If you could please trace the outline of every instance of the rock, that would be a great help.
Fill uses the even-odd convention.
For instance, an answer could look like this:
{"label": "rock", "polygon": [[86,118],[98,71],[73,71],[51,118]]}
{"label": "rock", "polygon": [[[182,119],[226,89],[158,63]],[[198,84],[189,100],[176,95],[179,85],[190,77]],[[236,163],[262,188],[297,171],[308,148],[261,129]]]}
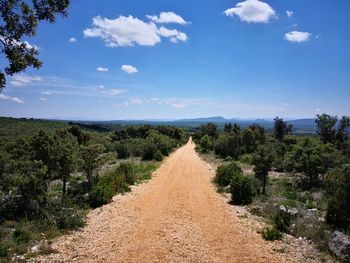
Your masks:
{"label": "rock", "polygon": [[280,211],[281,211],[286,213],[287,211],[286,207],[283,205],[282,205],[279,207]]}
{"label": "rock", "polygon": [[307,209],[306,212],[306,216],[307,218],[311,218],[316,216],[318,212],[318,209],[317,208],[313,208],[311,209]]}
{"label": "rock", "polygon": [[293,208],[288,208],[287,213],[292,216],[294,217],[298,215],[299,214],[299,210],[297,208],[291,207]]}
{"label": "rock", "polygon": [[344,233],[338,231],[334,231],[332,235],[328,245],[330,250],[333,254],[347,262],[350,262],[350,236],[344,234]]}
{"label": "rock", "polygon": [[31,248],[31,252],[34,253],[38,252],[39,249],[37,245],[36,245]]}

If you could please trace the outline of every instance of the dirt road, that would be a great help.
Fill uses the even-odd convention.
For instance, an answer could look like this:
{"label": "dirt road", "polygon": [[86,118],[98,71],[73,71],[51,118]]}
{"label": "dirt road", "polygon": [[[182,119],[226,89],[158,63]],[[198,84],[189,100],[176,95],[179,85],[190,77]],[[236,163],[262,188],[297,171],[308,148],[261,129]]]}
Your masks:
{"label": "dirt road", "polygon": [[135,187],[132,192],[122,196],[115,197],[112,203],[89,213],[88,225],[82,230],[58,240],[53,246],[58,252],[45,258],[39,258],[40,262],[197,262],[293,262],[293,259],[284,258],[283,254],[273,251],[271,244],[263,240],[256,231],[245,226],[237,216],[233,213],[229,206],[215,190],[210,181],[213,175],[208,166],[195,152],[193,143],[189,141],[186,145],[174,152],[156,172],[152,180],[145,184]]}

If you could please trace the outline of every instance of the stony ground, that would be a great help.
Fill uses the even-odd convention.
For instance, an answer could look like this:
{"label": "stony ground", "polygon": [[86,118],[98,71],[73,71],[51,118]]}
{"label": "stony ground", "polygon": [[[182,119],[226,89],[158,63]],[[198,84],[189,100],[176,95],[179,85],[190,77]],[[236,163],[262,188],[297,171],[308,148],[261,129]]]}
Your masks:
{"label": "stony ground", "polygon": [[186,145],[174,152],[154,174],[150,182],[134,187],[131,193],[115,196],[113,203],[94,210],[88,216],[88,223],[86,227],[67,236],[61,237],[51,247],[57,252],[50,255],[36,258],[34,262],[188,262],[241,262],[321,262],[311,254],[312,248],[305,243],[293,239],[282,242],[268,242],[263,240],[258,232],[262,224],[246,217],[244,209],[228,205],[226,196],[218,194],[211,182],[214,172],[210,165],[202,160],[194,150],[195,145],[190,140]]}

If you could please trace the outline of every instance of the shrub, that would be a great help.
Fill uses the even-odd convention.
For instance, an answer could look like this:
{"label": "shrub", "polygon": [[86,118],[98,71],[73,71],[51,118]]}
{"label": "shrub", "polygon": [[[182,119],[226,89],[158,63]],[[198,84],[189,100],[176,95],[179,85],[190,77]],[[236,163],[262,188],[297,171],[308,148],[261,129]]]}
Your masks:
{"label": "shrub", "polygon": [[261,234],[263,238],[264,239],[270,241],[281,240],[282,236],[282,233],[277,229],[275,228],[267,227],[262,230]]}
{"label": "shrub", "polygon": [[89,204],[92,208],[96,208],[109,203],[111,200],[114,194],[112,187],[95,186],[91,191],[89,197]]}
{"label": "shrub", "polygon": [[4,243],[0,242],[0,257],[6,257],[8,254],[8,246]]}
{"label": "shrub", "polygon": [[239,173],[234,175],[231,179],[230,186],[231,200],[233,204],[239,205],[243,205],[250,204],[252,201],[255,194],[254,192],[253,179],[250,177]]}
{"label": "shrub", "polygon": [[143,151],[142,160],[153,160],[156,152],[157,152],[157,148],[156,144],[152,143],[147,143],[144,148]]}
{"label": "shrub", "polygon": [[225,187],[229,185],[232,177],[235,175],[240,174],[242,174],[242,170],[241,169],[236,162],[230,162],[230,163],[219,166],[216,171],[216,175],[214,179],[214,183],[218,185],[218,186]]}
{"label": "shrub", "polygon": [[210,151],[211,149],[212,151],[213,144],[212,140],[207,134],[203,136],[200,141],[200,145],[202,152],[206,153]]}
{"label": "shrub", "polygon": [[154,158],[155,160],[159,162],[163,160],[163,156],[161,152],[159,150],[155,153]]}
{"label": "shrub", "polygon": [[274,221],[277,230],[278,230],[285,233],[289,233],[290,229],[291,220],[290,216],[287,213],[281,212],[275,216]]}
{"label": "shrub", "polygon": [[130,185],[134,185],[136,180],[136,178],[134,164],[129,162],[127,163],[121,163],[117,168],[115,172],[118,173],[122,174],[124,176],[126,183]]}
{"label": "shrub", "polygon": [[252,164],[253,158],[252,154],[244,154],[239,157],[239,161],[242,163],[248,164]]}
{"label": "shrub", "polygon": [[31,237],[30,232],[26,230],[22,229],[17,229],[13,232],[12,236],[15,242],[18,244],[28,243],[30,241]]}
{"label": "shrub", "polygon": [[56,218],[57,227],[60,229],[65,230],[73,230],[84,226],[85,222],[83,214],[78,210],[74,208],[64,208],[58,214]]}
{"label": "shrub", "polygon": [[128,144],[122,143],[118,143],[116,146],[116,150],[118,159],[126,159],[130,157],[130,151],[127,145]]}

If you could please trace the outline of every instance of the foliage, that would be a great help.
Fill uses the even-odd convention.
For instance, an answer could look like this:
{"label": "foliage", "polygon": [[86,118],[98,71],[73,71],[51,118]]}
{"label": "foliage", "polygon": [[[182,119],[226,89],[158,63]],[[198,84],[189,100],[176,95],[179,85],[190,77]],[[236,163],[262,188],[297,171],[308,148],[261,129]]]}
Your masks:
{"label": "foliage", "polygon": [[212,151],[213,146],[213,142],[211,138],[206,134],[201,138],[200,143],[200,145],[202,152],[206,153],[210,151],[211,149]]}
{"label": "foliage", "polygon": [[267,227],[261,231],[261,236],[262,234],[263,239],[270,241],[281,240],[282,238],[282,233],[275,228]]}
{"label": "foliage", "polygon": [[277,230],[278,230],[285,233],[289,233],[291,222],[291,218],[289,214],[281,211],[274,217],[274,222]]}
{"label": "foliage", "polygon": [[130,157],[130,151],[126,143],[117,143],[116,148],[117,155],[118,159],[126,159]]}
{"label": "foliage", "polygon": [[51,23],[55,22],[55,15],[58,14],[65,16],[67,15],[67,10],[70,0],[52,0],[54,1],[40,0],[27,1],[19,0],[5,0],[0,1],[1,17],[2,22],[0,28],[0,37],[1,51],[9,61],[9,65],[4,68],[4,72],[0,71],[0,92],[5,86],[6,82],[5,75],[11,75],[23,71],[28,67],[40,68],[42,62],[40,62],[38,58],[39,52],[35,46],[31,46],[28,42],[22,42],[22,38],[25,36],[34,36],[38,25],[40,21],[45,20]]}
{"label": "foliage", "polygon": [[345,229],[349,228],[350,224],[350,167],[350,163],[341,167],[333,169],[326,174],[326,190],[329,197],[328,202],[327,212],[326,219],[329,224],[333,226],[341,229]]}
{"label": "foliage", "polygon": [[289,125],[280,118],[278,117],[277,116],[274,120],[274,134],[277,140],[283,140],[284,136],[291,133],[293,127],[289,123]]}
{"label": "foliage", "polygon": [[256,178],[260,180],[262,183],[262,193],[265,194],[266,192],[266,186],[268,177],[268,173],[271,169],[273,157],[272,158],[271,154],[268,149],[265,145],[260,145],[257,150],[253,157],[254,170]]}
{"label": "foliage", "polygon": [[251,203],[255,194],[254,179],[249,176],[244,175],[241,173],[237,173],[231,178],[230,182],[230,186],[231,200],[233,204],[240,205],[246,205]]}
{"label": "foliage", "polygon": [[202,136],[204,135],[208,135],[210,137],[215,139],[216,137],[217,139],[218,134],[217,125],[213,123],[207,123],[209,124],[201,125],[201,128]]}
{"label": "foliage", "polygon": [[238,174],[242,174],[242,171],[238,164],[235,162],[230,162],[230,163],[219,166],[216,171],[216,175],[214,179],[215,184],[219,186],[224,187],[228,186],[230,184],[231,180],[234,176]]}
{"label": "foliage", "polygon": [[91,187],[92,183],[92,178],[94,174],[95,170],[101,166],[103,162],[103,158],[102,160],[101,155],[103,153],[104,149],[103,145],[97,144],[91,144],[93,145],[83,146],[81,148],[81,161],[82,159],[81,165],[81,169],[85,174],[86,175],[89,186]]}

